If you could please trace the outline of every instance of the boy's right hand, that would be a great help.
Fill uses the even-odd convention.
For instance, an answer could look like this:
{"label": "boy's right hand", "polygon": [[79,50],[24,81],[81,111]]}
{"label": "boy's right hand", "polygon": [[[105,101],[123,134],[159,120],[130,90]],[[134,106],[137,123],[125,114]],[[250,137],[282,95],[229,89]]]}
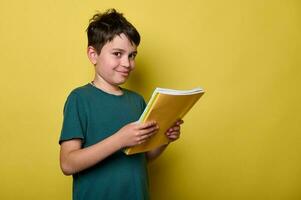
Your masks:
{"label": "boy's right hand", "polygon": [[122,148],[127,147],[133,146],[141,144],[145,142],[153,135],[157,132],[159,128],[156,122],[154,121],[151,121],[143,123],[138,123],[136,122],[130,123],[121,128],[117,133],[117,134],[120,138],[121,146]]}

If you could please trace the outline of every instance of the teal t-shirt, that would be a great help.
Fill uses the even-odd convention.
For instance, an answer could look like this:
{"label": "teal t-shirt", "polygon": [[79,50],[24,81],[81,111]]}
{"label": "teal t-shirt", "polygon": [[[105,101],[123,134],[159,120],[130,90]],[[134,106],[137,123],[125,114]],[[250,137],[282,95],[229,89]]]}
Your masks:
{"label": "teal t-shirt", "polygon": [[[127,124],[138,120],[145,107],[145,102],[143,98],[135,92],[122,88],[123,94],[119,96],[109,94],[89,84],[87,84],[72,91],[68,97],[64,107],[64,117],[60,140],[60,143],[64,141],[76,138],[82,139],[82,148],[93,145],[117,132],[121,128]],[[94,166],[73,175],[73,200],[144,200],[149,199],[147,166],[147,162],[144,153],[136,154],[128,156],[120,150],[105,159]]]}

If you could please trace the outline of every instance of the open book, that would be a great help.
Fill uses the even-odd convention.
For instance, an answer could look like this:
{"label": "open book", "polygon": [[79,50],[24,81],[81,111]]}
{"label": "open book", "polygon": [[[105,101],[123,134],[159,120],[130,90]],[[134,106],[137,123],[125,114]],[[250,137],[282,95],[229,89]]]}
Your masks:
{"label": "open book", "polygon": [[147,105],[138,122],[147,122],[145,121],[155,120],[159,126],[158,132],[154,135],[147,141],[139,145],[127,148],[123,151],[128,155],[148,151],[168,143],[169,140],[165,133],[177,120],[182,119],[185,115],[205,92],[201,88],[197,88],[190,90],[176,90],[160,88],[156,88],[151,97]]}

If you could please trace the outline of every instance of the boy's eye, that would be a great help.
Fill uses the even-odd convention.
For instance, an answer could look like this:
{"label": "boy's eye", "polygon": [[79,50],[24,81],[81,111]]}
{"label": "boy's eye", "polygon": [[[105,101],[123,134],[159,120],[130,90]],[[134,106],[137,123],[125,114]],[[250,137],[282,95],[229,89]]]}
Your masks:
{"label": "boy's eye", "polygon": [[130,54],[129,57],[130,59],[134,60],[136,56],[136,53],[132,53],[134,54]]}
{"label": "boy's eye", "polygon": [[121,52],[113,52],[113,56],[114,55],[118,57],[122,56],[121,55]]}

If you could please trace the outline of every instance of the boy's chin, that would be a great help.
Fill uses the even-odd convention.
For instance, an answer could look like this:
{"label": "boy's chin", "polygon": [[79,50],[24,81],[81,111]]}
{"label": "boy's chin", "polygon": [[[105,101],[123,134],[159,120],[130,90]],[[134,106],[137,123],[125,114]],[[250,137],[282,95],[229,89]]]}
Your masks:
{"label": "boy's chin", "polygon": [[121,80],[115,82],[115,85],[119,86],[117,85],[121,85],[125,83],[126,83],[127,79],[126,77],[125,79]]}
{"label": "boy's chin", "polygon": [[121,76],[118,81],[117,81],[119,85],[122,84],[123,84],[128,80],[129,76]]}

